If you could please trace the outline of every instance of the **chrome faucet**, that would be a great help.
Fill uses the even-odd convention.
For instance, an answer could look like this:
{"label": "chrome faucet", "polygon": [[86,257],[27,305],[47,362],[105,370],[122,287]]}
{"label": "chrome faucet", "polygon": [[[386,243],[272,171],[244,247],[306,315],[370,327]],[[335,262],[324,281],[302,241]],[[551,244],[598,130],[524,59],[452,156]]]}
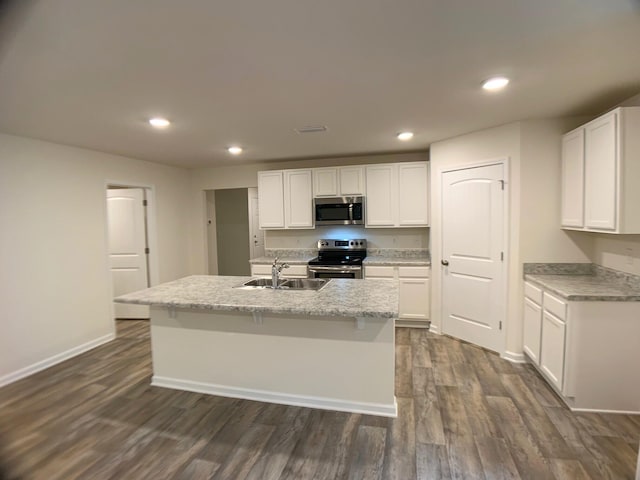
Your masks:
{"label": "chrome faucet", "polygon": [[282,263],[278,266],[278,257],[276,257],[272,265],[272,288],[275,289],[279,288],[279,278],[281,271],[285,268],[289,268],[289,265],[286,263]]}

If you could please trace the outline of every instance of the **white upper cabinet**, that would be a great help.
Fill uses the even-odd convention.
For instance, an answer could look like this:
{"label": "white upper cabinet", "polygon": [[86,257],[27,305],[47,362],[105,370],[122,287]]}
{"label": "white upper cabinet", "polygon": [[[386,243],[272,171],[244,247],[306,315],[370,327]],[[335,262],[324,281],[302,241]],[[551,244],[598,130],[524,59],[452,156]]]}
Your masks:
{"label": "white upper cabinet", "polygon": [[365,194],[364,166],[347,166],[338,168],[340,191],[341,196],[360,196]]}
{"label": "white upper cabinet", "polygon": [[314,228],[313,221],[312,194],[312,178],[310,169],[303,169],[299,170],[283,170],[258,172],[259,218],[260,228],[265,229],[300,228]]}
{"label": "white upper cabinet", "polygon": [[338,196],[338,168],[317,168],[313,170],[313,187],[314,196],[319,197],[333,197]]}
{"label": "white upper cabinet", "polygon": [[428,212],[428,173],[427,162],[410,162],[406,163],[371,165],[366,167],[366,227],[420,227],[429,225]]}
{"label": "white upper cabinet", "polygon": [[565,135],[562,140],[562,207],[561,222],[562,226],[583,228],[584,224],[584,128],[580,128]]}
{"label": "white upper cabinet", "polygon": [[563,136],[562,223],[563,228],[623,234],[640,234],[640,107],[620,107]]}
{"label": "white upper cabinet", "polygon": [[284,182],[285,190],[284,194],[285,216],[285,226],[288,228],[313,228],[312,183],[312,176],[310,168],[302,170],[284,170]]}
{"label": "white upper cabinet", "polygon": [[366,167],[366,182],[367,190],[365,210],[366,222],[366,227],[392,227],[397,225],[397,199],[398,195],[397,182],[397,168],[395,164],[381,164],[379,165],[370,165]]}
{"label": "white upper cabinet", "polygon": [[420,162],[418,163],[398,164],[398,222],[399,226],[425,226],[429,224],[428,213],[428,171],[426,162]]}
{"label": "white upper cabinet", "polygon": [[364,182],[364,166],[346,166],[344,167],[339,167],[317,168],[313,169],[313,191],[315,197],[357,196],[365,193]]}
{"label": "white upper cabinet", "polygon": [[264,229],[285,228],[284,213],[284,192],[283,171],[265,171],[263,172],[258,172],[259,222],[260,228]]}

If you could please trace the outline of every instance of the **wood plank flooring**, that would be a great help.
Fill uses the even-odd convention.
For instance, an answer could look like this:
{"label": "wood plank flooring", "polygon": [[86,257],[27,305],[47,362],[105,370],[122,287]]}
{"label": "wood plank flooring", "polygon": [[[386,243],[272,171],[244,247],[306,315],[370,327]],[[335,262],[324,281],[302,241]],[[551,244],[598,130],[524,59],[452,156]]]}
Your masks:
{"label": "wood plank flooring", "polygon": [[399,417],[394,419],[222,398],[149,386],[151,366],[148,323],[144,321],[121,321],[116,340],[0,390],[0,457],[7,471],[1,478],[43,479],[359,479],[634,479],[640,433],[639,416],[571,413],[530,366],[512,364],[473,345],[416,329],[397,329],[397,393]]}

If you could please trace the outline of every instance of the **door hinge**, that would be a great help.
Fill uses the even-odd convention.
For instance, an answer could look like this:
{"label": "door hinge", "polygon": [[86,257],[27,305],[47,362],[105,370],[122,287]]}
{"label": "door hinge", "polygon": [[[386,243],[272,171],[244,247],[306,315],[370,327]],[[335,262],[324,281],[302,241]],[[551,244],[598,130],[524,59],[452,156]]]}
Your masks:
{"label": "door hinge", "polygon": [[499,321],[499,330],[502,330],[502,321]]}
{"label": "door hinge", "polygon": [[146,207],[147,205],[148,207],[148,202],[145,198],[142,203],[144,204],[142,205]]}
{"label": "door hinge", "polygon": [[500,255],[500,260],[503,261],[504,261],[504,252],[501,252]]}
{"label": "door hinge", "polygon": [[503,180],[499,180],[499,181],[501,185],[501,190],[504,190],[505,188],[505,181]]}
{"label": "door hinge", "polygon": [[145,249],[145,254],[149,254],[150,252],[150,250],[147,246]]}

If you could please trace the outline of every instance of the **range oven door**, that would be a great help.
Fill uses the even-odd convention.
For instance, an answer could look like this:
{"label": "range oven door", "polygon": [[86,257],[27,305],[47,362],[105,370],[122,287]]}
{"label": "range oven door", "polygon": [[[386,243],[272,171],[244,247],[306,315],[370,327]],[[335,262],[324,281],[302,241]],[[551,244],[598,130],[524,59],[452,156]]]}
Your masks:
{"label": "range oven door", "polygon": [[333,278],[339,278],[362,279],[362,266],[326,266],[308,265],[308,278],[324,278],[328,279]]}

